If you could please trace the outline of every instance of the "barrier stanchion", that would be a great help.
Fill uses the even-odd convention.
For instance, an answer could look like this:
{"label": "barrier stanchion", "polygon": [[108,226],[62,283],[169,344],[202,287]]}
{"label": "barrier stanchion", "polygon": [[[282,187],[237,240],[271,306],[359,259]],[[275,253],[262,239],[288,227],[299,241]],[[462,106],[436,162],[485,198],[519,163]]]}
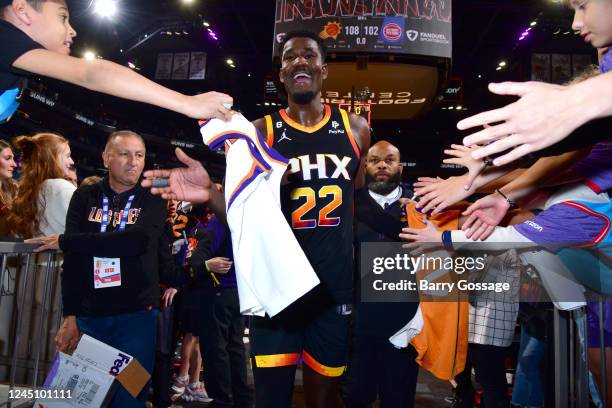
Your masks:
{"label": "barrier stanchion", "polygon": [[567,338],[568,328],[568,319],[556,307],[553,312],[554,332],[554,353],[556,361],[555,364],[555,374],[554,378],[555,388],[554,392],[555,398],[555,408],[568,408],[568,366],[567,362],[568,348],[568,342]]}
{"label": "barrier stanchion", "polygon": [[606,353],[605,349],[604,322],[604,302],[603,297],[604,296],[600,295],[600,299],[598,303],[599,309],[599,328],[600,350],[602,380],[601,399],[603,404],[603,408],[607,408],[607,374]]}
{"label": "barrier stanchion", "polygon": [[34,361],[34,370],[33,385],[38,387],[38,379],[41,348],[45,350],[47,345],[46,336],[42,336],[45,321],[47,320],[48,312],[51,308],[48,307],[47,300],[50,290],[50,284],[51,280],[49,279],[53,270],[54,253],[50,251],[47,255],[47,265],[45,269],[45,273],[41,305],[41,312],[39,315],[38,328],[37,333],[41,334],[41,339],[40,343],[36,349]]}
{"label": "barrier stanchion", "polygon": [[[4,284],[9,268],[15,268],[15,273],[13,278],[17,284],[13,293],[7,290],[0,293],[0,299],[6,303],[7,299],[1,299],[10,296],[14,298],[13,312],[5,316],[8,320],[1,323],[7,327],[9,350],[10,355],[1,356],[3,364],[8,366],[7,376],[0,381],[8,381],[8,390],[9,394],[19,386],[34,388],[39,385],[39,380],[48,368],[49,361],[46,360],[47,347],[50,330],[57,317],[50,314],[53,309],[53,287],[56,280],[57,264],[55,251],[50,251],[45,254],[46,265],[38,264],[36,256],[32,251],[39,245],[29,244],[14,240],[0,241],[0,283]],[[0,406],[12,406],[18,402],[9,400],[0,402]],[[21,369],[25,370],[25,385],[20,373]],[[61,316],[61,307],[57,310]],[[23,404],[24,400],[18,403]]]}

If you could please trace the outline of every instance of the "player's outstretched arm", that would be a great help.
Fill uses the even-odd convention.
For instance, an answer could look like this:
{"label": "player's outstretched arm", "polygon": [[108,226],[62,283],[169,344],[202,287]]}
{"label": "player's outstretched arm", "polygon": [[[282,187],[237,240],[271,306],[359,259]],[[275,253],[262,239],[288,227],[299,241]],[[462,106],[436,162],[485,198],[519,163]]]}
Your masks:
{"label": "player's outstretched arm", "polygon": [[149,170],[144,173],[144,179],[141,184],[146,188],[151,188],[151,194],[160,195],[163,199],[188,201],[194,203],[205,203],[223,221],[226,217],[225,202],[223,194],[216,189],[212,183],[208,173],[199,161],[193,159],[183,152],[179,147],[175,150],[177,157],[186,167],[171,169]]}
{"label": "player's outstretched arm", "polygon": [[96,91],[127,99],[146,103],[174,111],[196,119],[206,119],[216,117],[227,121],[231,118],[230,111],[224,104],[230,106],[234,103],[230,96],[216,92],[212,92],[191,96],[185,95],[162,86],[150,80],[128,68],[112,62],[100,59],[90,61],[65,55],[42,49],[34,49],[24,54],[13,63],[14,67],[37,74],[65,81]]}

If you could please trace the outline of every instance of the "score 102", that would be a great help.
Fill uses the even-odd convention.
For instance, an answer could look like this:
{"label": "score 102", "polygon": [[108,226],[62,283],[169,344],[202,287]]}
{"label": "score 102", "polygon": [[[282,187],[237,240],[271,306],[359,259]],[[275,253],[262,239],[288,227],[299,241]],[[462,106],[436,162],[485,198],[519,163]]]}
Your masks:
{"label": "score 102", "polygon": [[348,36],[358,36],[362,35],[371,36],[378,36],[379,32],[379,26],[367,26],[369,25],[363,26],[353,25],[349,25],[344,27],[345,35]]}

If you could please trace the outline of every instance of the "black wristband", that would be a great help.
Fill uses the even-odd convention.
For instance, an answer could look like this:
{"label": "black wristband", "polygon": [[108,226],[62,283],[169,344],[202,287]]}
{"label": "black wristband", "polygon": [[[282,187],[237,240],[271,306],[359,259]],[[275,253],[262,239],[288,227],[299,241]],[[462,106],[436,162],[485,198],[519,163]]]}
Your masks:
{"label": "black wristband", "polygon": [[516,203],[511,199],[506,196],[500,189],[496,189],[495,191],[500,195],[507,201],[510,206],[510,209],[514,209],[518,207]]}

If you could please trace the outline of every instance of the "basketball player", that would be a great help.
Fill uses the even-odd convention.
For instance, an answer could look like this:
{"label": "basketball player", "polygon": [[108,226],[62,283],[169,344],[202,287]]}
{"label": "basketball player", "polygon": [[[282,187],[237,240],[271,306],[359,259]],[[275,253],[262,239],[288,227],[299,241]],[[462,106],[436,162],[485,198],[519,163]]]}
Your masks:
{"label": "basketball player", "polygon": [[[365,166],[361,159],[369,149],[370,139],[369,126],[363,118],[321,103],[321,87],[328,74],[323,43],[316,34],[305,31],[287,33],[280,46],[281,64],[279,75],[288,97],[288,107],[253,122],[262,135],[266,135],[268,144],[290,160],[285,184],[281,186],[282,210],[297,239],[321,281],[318,287],[275,317],[254,317],[250,333],[251,355],[255,381],[257,408],[291,407],[296,365],[302,360],[304,390],[307,407],[335,407],[341,405],[339,381],[346,367],[349,321],[352,301],[353,241],[353,190],[362,186]],[[216,213],[225,213],[224,197],[212,188],[208,174],[200,164],[177,149],[177,156],[189,168],[148,171],[143,186],[151,187],[153,178],[169,178],[169,187],[153,188],[152,192],[166,198],[206,201]]]}

